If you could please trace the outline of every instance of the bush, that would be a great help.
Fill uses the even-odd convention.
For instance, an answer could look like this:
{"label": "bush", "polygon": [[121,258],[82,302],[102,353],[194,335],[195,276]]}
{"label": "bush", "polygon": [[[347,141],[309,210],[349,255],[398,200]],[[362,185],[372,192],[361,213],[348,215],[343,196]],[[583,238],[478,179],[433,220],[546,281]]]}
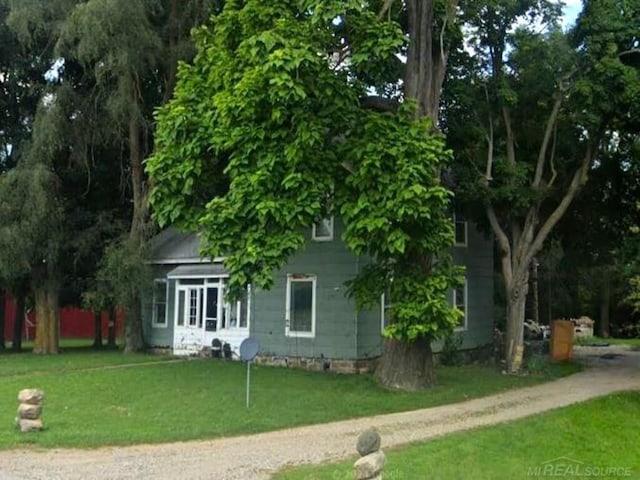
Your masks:
{"label": "bush", "polygon": [[447,366],[455,366],[463,364],[463,357],[461,354],[460,350],[463,340],[463,335],[460,333],[452,333],[444,338],[443,345],[439,355],[440,363]]}
{"label": "bush", "polygon": [[548,373],[549,367],[548,361],[544,355],[533,354],[527,359],[526,364],[526,369],[532,374],[544,374]]}

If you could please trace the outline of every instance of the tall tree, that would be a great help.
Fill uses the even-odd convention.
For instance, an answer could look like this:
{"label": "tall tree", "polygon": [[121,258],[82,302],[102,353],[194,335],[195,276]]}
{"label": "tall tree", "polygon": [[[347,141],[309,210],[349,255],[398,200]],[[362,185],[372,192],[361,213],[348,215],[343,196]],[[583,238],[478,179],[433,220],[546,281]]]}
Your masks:
{"label": "tall tree", "polygon": [[446,131],[457,156],[457,176],[461,197],[482,207],[499,245],[502,274],[506,291],[506,363],[509,371],[519,371],[522,362],[524,312],[532,261],[580,191],[601,151],[614,140],[621,119],[626,117],[637,103],[638,69],[623,62],[624,52],[635,42],[631,26],[638,23],[638,9],[628,2],[601,0],[590,2],[580,18],[576,32],[570,37],[557,28],[557,6],[546,2],[506,0],[472,5],[467,9],[471,48],[479,63],[470,58],[459,64],[459,75],[450,82],[446,118]]}
{"label": "tall tree", "polygon": [[628,266],[633,264],[633,255],[626,246],[636,240],[632,230],[637,217],[637,203],[640,198],[640,168],[637,132],[619,132],[615,140],[607,149],[603,149],[590,173],[590,178],[581,195],[576,199],[575,208],[571,209],[558,227],[557,238],[566,253],[566,259],[558,267],[556,274],[576,280],[565,284],[573,304],[565,305],[565,315],[577,315],[586,314],[595,319],[598,334],[603,337],[609,337],[611,333],[611,316],[623,303],[624,292],[628,277]]}
{"label": "tall tree", "polygon": [[63,210],[58,189],[58,179],[50,163],[45,139],[36,139],[36,143],[31,144],[18,166],[7,173],[0,187],[0,249],[3,259],[0,266],[3,278],[15,280],[28,276],[31,282],[31,288],[34,293],[36,312],[38,319],[34,349],[35,353],[56,353],[58,348],[58,295],[60,279],[58,273],[58,256],[62,235],[61,231]]}
{"label": "tall tree", "polygon": [[[88,192],[99,187],[90,174],[100,173],[100,178],[110,186],[111,198],[124,200],[130,226],[128,236],[123,242],[132,245],[140,251],[145,240],[147,219],[147,184],[141,165],[152,144],[151,115],[154,107],[168,97],[167,89],[172,88],[177,59],[189,54],[189,28],[204,18],[216,2],[194,0],[178,4],[177,0],[147,0],[138,2],[90,0],[55,0],[44,2],[25,2],[9,0],[11,5],[11,23],[25,45],[30,45],[35,39],[44,38],[55,53],[49,65],[57,67],[55,73],[50,73],[55,87],[48,95],[66,111],[66,128],[49,134],[53,144],[59,147],[57,154],[64,156],[76,166],[84,165],[88,180],[86,194],[80,194],[81,202],[74,201],[76,175],[72,169],[65,169],[65,192],[70,194],[65,208],[69,209],[68,221],[84,232],[76,237],[82,242],[64,243],[77,259],[87,238],[115,236],[113,229],[107,233],[93,229],[82,218],[104,219],[104,205],[90,203]],[[128,310],[125,348],[127,352],[139,350],[143,346],[139,297],[132,297]],[[112,172],[123,172],[122,182],[106,169],[96,168],[97,163],[108,164]],[[128,286],[135,292],[141,287],[138,283]],[[123,184],[122,195],[114,195]],[[127,244],[122,250],[133,251]]]}
{"label": "tall tree", "polygon": [[[48,68],[46,43],[38,40],[37,45],[40,56],[31,55],[29,49],[22,47],[17,36],[7,23],[9,8],[6,0],[1,0],[0,5],[0,172],[5,173],[14,167],[32,128],[38,102],[46,83],[43,73]],[[0,276],[0,288],[3,292],[2,298],[6,289],[11,289],[19,301],[23,293],[24,277],[14,281],[10,278]],[[14,323],[13,342],[13,350],[21,350],[22,319],[20,315],[20,323]],[[4,301],[0,307],[0,332],[4,332]],[[4,337],[0,342],[2,348]]]}
{"label": "tall tree", "polygon": [[[60,55],[78,60],[92,75],[97,85],[94,95],[104,104],[117,135],[126,137],[127,172],[132,202],[131,221],[125,251],[137,251],[137,258],[141,257],[145,240],[148,235],[148,189],[142,162],[149,152],[152,144],[151,114],[154,108],[168,98],[173,87],[178,60],[188,55],[190,50],[189,29],[205,18],[216,2],[191,0],[178,7],[177,0],[147,0],[136,2],[117,0],[110,2],[90,0],[78,4],[71,12],[62,29],[58,43]],[[132,293],[129,297],[125,344],[125,352],[139,351],[143,344],[139,289],[142,285],[134,282],[130,287]]]}
{"label": "tall tree", "polygon": [[[221,14],[195,33],[198,51],[193,64],[180,66],[174,99],[159,111],[156,150],[146,165],[154,184],[151,198],[155,214],[161,224],[172,223],[203,232],[207,256],[225,255],[232,295],[251,283],[266,289],[271,285],[273,272],[304,244],[303,230],[324,216],[338,214],[345,224],[344,240],[352,251],[373,260],[349,286],[360,307],[378,304],[387,286],[393,302],[387,345],[379,378],[385,385],[416,390],[435,381],[430,342],[450,331],[460,314],[446,302],[446,291],[460,280],[447,252],[454,239],[448,212],[450,193],[439,183],[439,174],[450,158],[442,138],[435,132],[438,99],[449,47],[442,40],[450,27],[453,31],[454,3],[376,1],[365,7],[358,2],[333,1],[281,2],[228,3]],[[407,18],[408,37],[403,30],[399,18]]]}

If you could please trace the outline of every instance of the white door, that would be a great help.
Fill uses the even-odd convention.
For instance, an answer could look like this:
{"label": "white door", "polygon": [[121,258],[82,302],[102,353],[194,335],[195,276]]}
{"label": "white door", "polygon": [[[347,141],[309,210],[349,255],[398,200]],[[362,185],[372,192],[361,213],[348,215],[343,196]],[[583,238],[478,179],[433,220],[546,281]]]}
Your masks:
{"label": "white door", "polygon": [[210,346],[213,339],[218,337],[218,331],[223,328],[226,320],[223,304],[223,288],[221,284],[207,284],[204,289],[205,298],[204,303],[205,306],[203,311],[204,317],[204,323],[203,346]]}
{"label": "white door", "polygon": [[179,354],[194,354],[199,352],[202,347],[204,326],[203,322],[204,294],[204,288],[200,285],[178,285],[175,312],[174,343],[174,353]]}

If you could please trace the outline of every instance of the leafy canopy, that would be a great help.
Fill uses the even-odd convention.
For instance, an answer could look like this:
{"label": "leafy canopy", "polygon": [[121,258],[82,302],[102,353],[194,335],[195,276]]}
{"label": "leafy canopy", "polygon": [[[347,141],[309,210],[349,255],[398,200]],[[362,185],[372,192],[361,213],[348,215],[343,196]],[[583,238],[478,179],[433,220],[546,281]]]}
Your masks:
{"label": "leafy canopy", "polygon": [[[358,2],[330,1],[295,2],[282,0],[266,3],[256,1],[228,2],[223,12],[195,32],[197,54],[192,64],[181,64],[173,101],[157,111],[156,151],[146,164],[154,186],[150,196],[155,216],[161,225],[174,224],[202,233],[205,245],[202,253],[210,257],[223,256],[230,273],[230,292],[236,294],[249,282],[266,289],[273,283],[272,273],[305,244],[304,231],[326,215],[339,215],[345,225],[344,241],[352,251],[371,262],[349,287],[360,306],[375,304],[390,283],[395,324],[388,332],[396,338],[412,340],[422,337],[435,338],[452,327],[459,313],[448,306],[445,294],[457,278],[445,251],[454,241],[448,212],[449,192],[439,184],[439,172],[450,159],[442,138],[431,133],[430,124],[417,120],[411,101],[392,111],[383,112],[364,109],[360,100],[374,88],[383,91],[398,78],[390,78],[406,40],[398,23],[382,20]],[[438,262],[428,259],[437,252]]]}

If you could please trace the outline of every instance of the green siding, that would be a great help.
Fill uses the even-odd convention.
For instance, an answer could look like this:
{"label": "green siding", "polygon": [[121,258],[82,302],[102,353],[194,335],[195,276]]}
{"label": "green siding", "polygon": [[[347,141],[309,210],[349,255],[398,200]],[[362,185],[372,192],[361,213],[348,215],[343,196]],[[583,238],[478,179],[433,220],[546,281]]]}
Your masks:
{"label": "green siding", "polygon": [[[170,347],[173,342],[173,324],[174,314],[175,280],[168,280],[167,315],[167,328],[158,328],[152,326],[152,292],[151,287],[143,294],[142,305],[142,310],[143,332],[146,343],[152,347]],[[169,271],[176,267],[176,265],[155,265],[153,268],[153,279],[165,279]]]}
{"label": "green siding", "polygon": [[379,356],[381,352],[381,343],[382,339],[381,332],[381,308],[359,312],[358,334],[359,344],[358,352],[359,358],[369,358]]}
{"label": "green siding", "polygon": [[[344,244],[340,239],[341,229],[339,222],[335,222],[334,240],[321,242],[312,241],[310,231],[305,249],[292,257],[285,267],[274,275],[274,284],[270,291],[256,291],[254,297],[251,333],[260,341],[262,353],[284,356],[301,356],[357,359],[356,325],[357,319],[354,303],[346,298],[344,282],[356,274],[358,266],[357,258],[347,250]],[[312,274],[316,276],[316,329],[314,338],[286,337],[285,332],[286,292],[287,274]]]}
{"label": "green siding", "polygon": [[[356,312],[354,302],[346,297],[345,282],[356,275],[363,261],[348,251],[341,240],[342,224],[336,220],[335,225],[334,240],[321,242],[311,241],[311,228],[307,233],[307,240],[305,248],[292,257],[285,267],[275,273],[273,287],[268,291],[252,290],[250,334],[260,341],[262,355],[320,357],[350,359],[375,357],[381,353],[381,313],[379,307],[368,311]],[[466,266],[468,286],[467,306],[468,316],[468,328],[463,333],[463,348],[471,348],[492,342],[493,320],[493,253],[492,242],[470,225],[468,231],[468,247],[454,247],[453,254],[455,262]],[[316,276],[316,325],[314,338],[289,337],[285,335],[286,292],[287,274],[312,274]],[[171,346],[173,339],[174,307],[176,282],[172,280],[169,284],[167,328],[151,328],[151,295],[147,295],[143,301],[143,314],[145,339],[151,346]],[[155,266],[154,278],[162,278],[178,264]]]}
{"label": "green siding", "polygon": [[[467,308],[468,316],[467,329],[460,332],[463,338],[462,348],[467,349],[485,345],[492,342],[493,322],[493,247],[492,240],[486,237],[469,223],[467,246],[454,247],[453,254],[455,264],[466,266],[467,288]],[[381,309],[360,312],[358,327],[358,353],[360,359],[380,355],[381,351]],[[441,341],[433,344],[434,351],[439,351],[441,347]],[[453,294],[449,293],[449,301],[453,301]]]}
{"label": "green siding", "polygon": [[453,255],[455,263],[466,267],[467,289],[467,308],[468,314],[467,329],[461,332],[463,339],[462,348],[471,348],[488,344],[492,342],[494,320],[493,315],[493,245],[492,240],[476,229],[473,225],[469,224],[468,231],[468,247],[454,247]]}

